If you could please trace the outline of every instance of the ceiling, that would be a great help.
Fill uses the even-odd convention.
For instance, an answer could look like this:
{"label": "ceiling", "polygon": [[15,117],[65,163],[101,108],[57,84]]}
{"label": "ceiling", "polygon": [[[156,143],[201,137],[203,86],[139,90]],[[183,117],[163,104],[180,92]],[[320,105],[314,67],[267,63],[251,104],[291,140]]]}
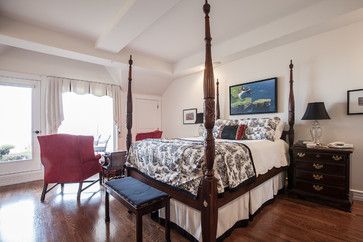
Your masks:
{"label": "ceiling", "polygon": [[0,0],[0,14],[24,22],[69,35],[95,41],[98,37],[108,26],[114,17],[125,2],[125,0],[107,0],[107,2],[100,0],[64,0],[60,1],[56,0]]}
{"label": "ceiling", "polygon": [[[203,49],[204,27],[204,14],[202,11],[203,0],[182,0],[172,9],[149,28],[129,44],[128,47],[150,55],[157,56],[174,63]],[[321,0],[221,0],[210,1],[212,6],[211,13],[211,26],[213,39],[213,43],[217,44],[224,41],[244,33],[301,9]]]}
{"label": "ceiling", "polygon": [[[107,4],[102,0],[31,0],[0,0],[0,13],[10,18],[79,38],[95,41],[110,28],[120,12],[131,1],[123,0],[107,0]],[[203,46],[203,36],[204,28],[202,7],[204,0],[182,0],[175,1],[175,5],[167,12],[161,16],[134,39],[129,42],[124,48],[128,48],[174,63],[200,50]],[[211,0],[212,7],[211,16],[212,33],[214,43],[218,43],[246,32],[313,4],[321,0],[245,0]],[[145,12],[135,13],[135,18],[144,18]],[[129,28],[138,28],[137,24],[133,26],[123,26]]]}
{"label": "ceiling", "polygon": [[[73,0],[0,0],[0,44],[70,59],[101,65],[126,68],[129,54],[133,53],[137,75],[148,85],[157,79],[160,83],[160,93],[177,77],[199,71],[203,63],[204,37],[204,14],[202,10],[203,0]],[[355,12],[363,7],[363,0],[209,0],[211,7],[211,28],[213,40],[213,58],[222,64],[284,44],[304,38],[363,19],[363,14]],[[0,46],[0,53],[5,48]]]}

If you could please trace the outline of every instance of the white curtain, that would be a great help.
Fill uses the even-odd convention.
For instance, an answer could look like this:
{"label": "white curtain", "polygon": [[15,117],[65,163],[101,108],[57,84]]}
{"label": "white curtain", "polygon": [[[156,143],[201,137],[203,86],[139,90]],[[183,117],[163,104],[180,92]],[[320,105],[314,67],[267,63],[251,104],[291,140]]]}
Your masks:
{"label": "white curtain", "polygon": [[46,116],[45,114],[46,120],[46,134],[52,134],[56,133],[59,127],[64,119],[63,111],[62,92],[63,83],[61,78],[51,77],[47,77],[47,80],[45,84],[45,98]]}
{"label": "white curtain", "polygon": [[117,128],[118,134],[120,134],[121,127],[122,121],[121,100],[122,96],[121,87],[119,86],[112,86],[111,91],[110,93],[113,100],[113,114],[114,122]]}
{"label": "white curtain", "polygon": [[62,96],[62,92],[73,92],[77,94],[91,94],[97,96],[110,96],[113,100],[113,111],[114,123],[119,131],[120,130],[121,122],[121,87],[117,85],[106,84],[65,78],[51,77],[47,77],[46,87],[45,91],[46,95],[46,129],[47,134],[57,133],[59,127],[64,119],[63,113]]}

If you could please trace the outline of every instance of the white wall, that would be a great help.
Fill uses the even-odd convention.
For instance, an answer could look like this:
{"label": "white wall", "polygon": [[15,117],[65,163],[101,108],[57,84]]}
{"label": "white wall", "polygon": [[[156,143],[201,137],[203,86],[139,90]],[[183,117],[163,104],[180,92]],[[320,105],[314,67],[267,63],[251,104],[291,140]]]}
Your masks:
{"label": "white wall", "polygon": [[[319,101],[324,101],[331,119],[321,122],[324,131],[323,142],[331,142],[337,140],[355,144],[355,149],[352,160],[351,173],[351,189],[363,190],[363,164],[361,160],[363,153],[363,138],[362,134],[363,122],[363,115],[351,116],[346,116],[346,90],[363,88],[363,22],[359,22],[352,25],[283,46],[252,56],[247,57],[221,66],[215,69],[215,77],[221,79],[221,98],[222,118],[229,118],[228,87],[232,85],[276,76],[279,80],[278,90],[279,94],[278,107],[281,116],[287,121],[288,90],[289,72],[288,66],[290,58],[294,59],[295,69],[296,131],[296,140],[309,138],[308,130],[311,122],[300,121],[308,102]],[[197,136],[197,125],[182,125],[182,109],[195,107],[201,110],[203,97],[202,82],[202,72],[193,75],[175,80],[168,88],[162,97],[163,111],[163,127],[166,137]]]}

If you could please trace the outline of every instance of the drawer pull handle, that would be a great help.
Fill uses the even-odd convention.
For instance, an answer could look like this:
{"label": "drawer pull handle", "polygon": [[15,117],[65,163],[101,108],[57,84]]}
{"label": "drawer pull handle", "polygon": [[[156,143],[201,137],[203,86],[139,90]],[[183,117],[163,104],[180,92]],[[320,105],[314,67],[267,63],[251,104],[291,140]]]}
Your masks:
{"label": "drawer pull handle", "polygon": [[297,156],[301,158],[305,156],[305,153],[297,153]]}
{"label": "drawer pull handle", "polygon": [[342,160],[342,156],[338,155],[334,155],[332,156],[333,160],[337,161]]}
{"label": "drawer pull handle", "polygon": [[314,190],[319,191],[323,190],[324,187],[322,186],[317,185],[313,185]]}
{"label": "drawer pull handle", "polygon": [[313,174],[313,178],[316,180],[320,180],[323,179],[323,175]]}
{"label": "drawer pull handle", "polygon": [[325,166],[321,165],[323,164],[313,163],[313,167],[318,170],[323,168]]}
{"label": "drawer pull handle", "polygon": [[320,154],[316,154],[316,158],[320,158]]}

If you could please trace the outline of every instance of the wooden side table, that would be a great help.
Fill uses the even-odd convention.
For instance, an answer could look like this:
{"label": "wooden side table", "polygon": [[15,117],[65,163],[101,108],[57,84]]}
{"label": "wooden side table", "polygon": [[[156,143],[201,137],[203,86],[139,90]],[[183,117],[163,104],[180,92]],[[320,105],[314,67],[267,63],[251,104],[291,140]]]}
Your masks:
{"label": "wooden side table", "polygon": [[115,152],[109,153],[104,154],[105,163],[103,164],[102,165],[102,175],[103,179],[105,178],[108,180],[115,178],[119,178],[124,176],[125,163],[126,161],[127,156],[127,152],[125,151],[119,151]]}
{"label": "wooden side table", "polygon": [[293,146],[291,152],[292,156],[291,158],[292,182],[290,193],[298,195],[300,197],[334,207],[347,211],[351,211],[352,202],[350,192],[350,156],[354,149],[338,149],[322,147],[316,148],[308,148],[300,142]]}

